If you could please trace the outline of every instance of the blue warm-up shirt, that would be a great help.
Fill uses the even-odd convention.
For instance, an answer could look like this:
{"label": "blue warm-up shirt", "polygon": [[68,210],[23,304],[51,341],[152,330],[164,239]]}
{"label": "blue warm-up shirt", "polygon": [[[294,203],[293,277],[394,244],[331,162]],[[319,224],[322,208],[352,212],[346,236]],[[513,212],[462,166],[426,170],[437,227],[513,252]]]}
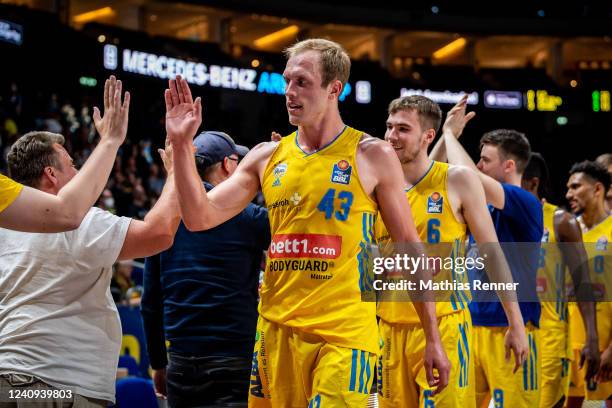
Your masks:
{"label": "blue warm-up shirt", "polygon": [[[252,354],[256,332],[258,289],[262,255],[270,244],[270,230],[267,209],[250,203],[247,208],[233,218],[210,230],[195,232],[189,232],[181,221],[172,247],[156,256],[145,259],[144,290],[141,306],[147,344],[151,365],[155,369],[164,368],[167,362],[165,341],[169,340],[169,351],[188,356],[228,356],[249,358]],[[205,182],[206,189],[210,190],[213,186]]]}
{"label": "blue warm-up shirt", "polygon": [[[541,203],[534,195],[519,187],[502,183],[505,199],[503,209],[497,209],[490,206],[491,215],[499,241],[502,247],[515,282],[519,282],[518,293],[519,299],[537,300],[536,285],[536,275],[538,264],[539,246],[543,232],[543,213]],[[508,322],[501,304],[498,300],[483,302],[477,301],[481,294],[472,292],[474,301],[469,305],[474,326],[507,326]],[[520,308],[525,325],[530,322],[538,328],[541,310],[539,301],[520,301]],[[478,279],[482,281],[489,281],[485,271],[475,269],[469,271],[470,280]],[[474,239],[470,235],[470,246],[474,245]]]}

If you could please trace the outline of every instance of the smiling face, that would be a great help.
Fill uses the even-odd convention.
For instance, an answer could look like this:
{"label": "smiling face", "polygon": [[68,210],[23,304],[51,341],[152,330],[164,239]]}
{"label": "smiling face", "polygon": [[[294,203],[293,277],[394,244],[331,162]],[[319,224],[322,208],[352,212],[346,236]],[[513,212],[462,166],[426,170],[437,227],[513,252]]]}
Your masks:
{"label": "smiling face", "polygon": [[418,113],[413,109],[399,110],[389,115],[386,124],[385,140],[392,145],[401,163],[408,163],[413,161],[422,150],[426,153],[428,145],[429,145],[435,135],[435,131],[432,129],[423,130],[419,118]]}
{"label": "smiling face", "polygon": [[56,143],[54,145],[57,155],[60,166],[59,168],[53,166],[53,173],[57,182],[56,187],[58,191],[70,181],[78,172],[78,171],[74,165],[73,160],[68,153],[65,148],[61,145]]}
{"label": "smiling face", "polygon": [[332,108],[337,108],[337,101],[343,86],[339,80],[333,80],[325,86],[322,85],[322,75],[319,52],[310,50],[300,53],[289,58],[283,75],[286,85],[285,91],[287,109],[290,123],[295,126],[306,126],[316,124],[322,120]]}

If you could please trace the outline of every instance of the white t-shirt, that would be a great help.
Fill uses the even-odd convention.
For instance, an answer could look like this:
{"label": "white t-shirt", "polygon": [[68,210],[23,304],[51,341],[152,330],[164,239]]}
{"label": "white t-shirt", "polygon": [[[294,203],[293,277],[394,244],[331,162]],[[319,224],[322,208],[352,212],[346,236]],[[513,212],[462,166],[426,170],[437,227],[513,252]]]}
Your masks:
{"label": "white t-shirt", "polygon": [[31,374],[55,387],[71,390],[80,395],[114,402],[116,370],[120,351],[122,331],[118,313],[110,292],[113,264],[117,259],[123,245],[131,219],[117,216],[94,207],[87,214],[77,230],[60,233],[27,233],[0,229],[0,374],[13,373]]}

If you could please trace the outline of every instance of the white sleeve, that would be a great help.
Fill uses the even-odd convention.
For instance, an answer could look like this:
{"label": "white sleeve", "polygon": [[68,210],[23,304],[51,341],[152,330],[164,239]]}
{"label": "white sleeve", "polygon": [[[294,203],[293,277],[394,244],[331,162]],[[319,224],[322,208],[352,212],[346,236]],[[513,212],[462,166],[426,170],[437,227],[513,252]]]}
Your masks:
{"label": "white sleeve", "polygon": [[124,243],[131,220],[131,218],[115,216],[109,212],[93,207],[87,214],[79,227],[74,234],[69,234],[71,241],[72,251],[78,262],[82,262],[93,268],[102,268],[107,267],[115,262],[119,255]]}

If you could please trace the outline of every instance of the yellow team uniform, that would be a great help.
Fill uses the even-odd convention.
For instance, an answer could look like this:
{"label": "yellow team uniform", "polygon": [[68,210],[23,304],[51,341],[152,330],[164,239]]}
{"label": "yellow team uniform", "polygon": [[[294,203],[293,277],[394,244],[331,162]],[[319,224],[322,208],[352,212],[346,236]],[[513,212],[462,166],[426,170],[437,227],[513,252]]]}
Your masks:
{"label": "yellow team uniform", "polygon": [[0,173],[0,212],[7,208],[18,197],[24,186],[20,184],[5,176]]}
{"label": "yellow team uniform", "polygon": [[544,231],[538,269],[537,286],[542,308],[540,321],[541,377],[541,385],[540,408],[549,408],[553,406],[563,397],[568,395],[569,383],[569,363],[571,356],[568,334],[568,306],[565,295],[565,279],[566,271],[561,252],[558,246],[554,220],[555,213],[558,207],[548,203],[544,203],[543,210]]}
{"label": "yellow team uniform", "polygon": [[[601,299],[596,304],[596,311],[597,329],[599,341],[599,351],[603,352],[612,342],[612,291],[612,252],[610,246],[612,239],[612,216],[609,215],[606,219],[587,231],[583,227],[583,238],[589,261],[589,269],[591,281],[594,285],[596,299]],[[612,382],[585,384],[584,378],[586,370],[586,363],[580,371],[578,367],[580,358],[580,352],[584,345],[586,339],[583,322],[577,305],[572,303],[570,307],[570,336],[574,357],[571,365],[570,378],[570,388],[569,395],[579,397],[583,396],[588,400],[604,400],[612,396]]]}
{"label": "yellow team uniform", "polygon": [[[393,301],[393,298],[378,303],[379,326],[381,338],[381,352],[378,369],[378,398],[381,407],[460,407],[469,408],[474,406],[473,388],[472,337],[472,326],[468,306],[470,295],[464,291],[450,290],[445,298],[436,297],[436,310],[442,342],[451,364],[451,369],[448,387],[439,394],[431,397],[432,391],[427,382],[423,362],[425,346],[425,335],[413,304],[406,301]],[[409,200],[413,217],[421,240],[430,244],[449,243],[442,251],[451,250],[444,254],[436,252],[436,256],[453,257],[462,256],[462,248],[466,235],[466,225],[455,218],[448,198],[447,183],[448,163],[433,162],[428,171],[406,194]],[[434,278],[434,282],[447,281],[467,282],[467,273],[460,273],[454,270],[441,270]],[[379,216],[376,226],[377,241],[381,247],[389,240],[389,235]]]}
{"label": "yellow team uniform", "polygon": [[262,189],[268,207],[272,238],[262,287],[248,407],[365,407],[373,380],[378,346],[375,302],[362,302],[361,292],[366,280],[367,247],[372,241],[377,205],[363,189],[357,172],[356,152],[363,133],[347,126],[333,141],[317,152],[306,154],[297,144],[297,132],[283,138],[270,159],[262,179]]}

